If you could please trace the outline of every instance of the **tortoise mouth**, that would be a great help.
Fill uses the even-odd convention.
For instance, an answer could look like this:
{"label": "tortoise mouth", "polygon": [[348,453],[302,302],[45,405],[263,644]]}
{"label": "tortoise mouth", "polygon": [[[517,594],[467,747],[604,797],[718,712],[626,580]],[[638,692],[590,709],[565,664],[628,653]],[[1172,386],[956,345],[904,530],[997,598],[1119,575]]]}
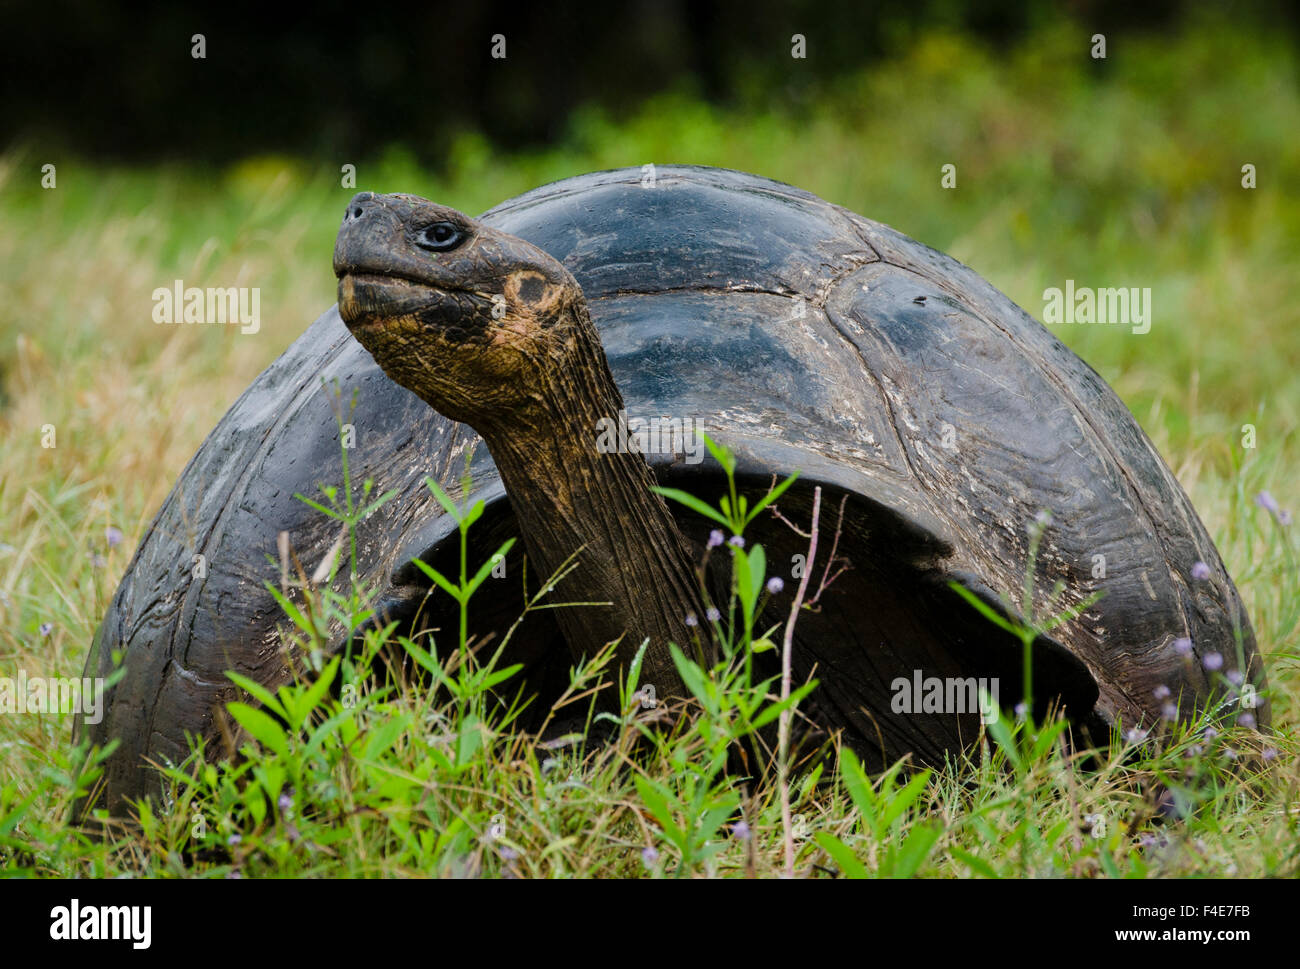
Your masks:
{"label": "tortoise mouth", "polygon": [[439,298],[444,291],[427,283],[402,276],[372,271],[345,271],[338,276],[338,301],[340,314],[350,330],[379,328],[404,317],[409,317]]}

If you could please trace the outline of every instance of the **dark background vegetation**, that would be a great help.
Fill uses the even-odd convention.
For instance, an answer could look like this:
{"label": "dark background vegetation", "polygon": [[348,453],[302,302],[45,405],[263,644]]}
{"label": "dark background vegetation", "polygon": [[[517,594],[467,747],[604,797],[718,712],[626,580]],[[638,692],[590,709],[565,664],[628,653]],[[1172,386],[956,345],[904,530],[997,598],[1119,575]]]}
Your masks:
{"label": "dark background vegetation", "polygon": [[[1208,6],[1268,30],[1298,31],[1297,4],[1272,0],[1207,3],[1192,0],[1077,0],[1073,2],[917,0],[905,3],[829,3],[822,0],[645,0],[619,5],[597,0],[560,4],[468,0],[434,3],[288,5],[292,18],[268,4],[214,4],[204,11],[157,0],[119,7],[96,0],[3,5],[6,40],[2,66],[4,116],[0,147],[31,140],[105,159],[128,161],[186,160],[222,162],[269,151],[351,158],[368,157],[401,142],[434,167],[457,131],[472,128],[503,149],[542,144],[560,137],[573,107],[593,104],[616,116],[669,89],[722,104],[797,104],[815,98],[821,85],[907,47],[931,30],[960,30],[995,46],[1012,45],[1046,21],[1065,15],[1111,37],[1130,27],[1162,28]],[[790,37],[797,32],[807,36],[807,59],[790,59]],[[507,59],[490,58],[491,36],[507,37]],[[207,59],[192,59],[190,37],[205,34]]]}

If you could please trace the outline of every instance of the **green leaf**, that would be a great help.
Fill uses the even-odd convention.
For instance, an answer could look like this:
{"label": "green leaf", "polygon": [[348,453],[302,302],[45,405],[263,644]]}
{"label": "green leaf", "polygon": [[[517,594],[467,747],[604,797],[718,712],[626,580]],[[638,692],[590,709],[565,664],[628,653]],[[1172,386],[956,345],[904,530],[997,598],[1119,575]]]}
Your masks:
{"label": "green leaf", "polygon": [[[321,504],[299,493],[295,493],[294,497],[298,499],[312,508],[331,518],[340,519],[343,517],[338,511]],[[330,493],[329,497],[332,501],[334,496]]]}
{"label": "green leaf", "polygon": [[780,700],[765,708],[754,720],[752,726],[755,730],[760,729],[777,718],[785,709],[794,707],[816,687],[818,681],[812,680],[802,686],[795,688],[785,700]]}
{"label": "green leaf", "polygon": [[253,774],[257,779],[263,790],[267,792],[271,801],[277,800],[284,784],[286,773],[285,769],[281,764],[265,763],[254,765]]}
{"label": "green leaf", "polygon": [[354,710],[344,708],[327,719],[315,728],[302,748],[302,755],[304,759],[309,757],[328,740],[335,741],[342,739],[346,742],[348,736],[355,731],[355,722],[345,729],[344,721],[352,721]]}
{"label": "green leaf", "polygon": [[396,742],[399,736],[405,731],[411,720],[411,714],[394,715],[383,722],[369,734],[361,757],[365,760],[375,760],[390,749]]}
{"label": "green leaf", "polygon": [[406,652],[410,654],[421,667],[435,676],[439,682],[444,682],[446,678],[442,667],[433,654],[425,650],[408,637],[400,637],[399,642]]}
{"label": "green leaf", "polygon": [[818,762],[816,766],[806,775],[801,784],[798,797],[794,799],[794,803],[798,803],[807,799],[814,788],[815,788],[824,772],[824,763]]}
{"label": "green leaf", "polygon": [[1067,621],[1074,619],[1086,609],[1104,596],[1104,590],[1098,590],[1088,596],[1080,602],[1065,609],[1061,612],[1047,620],[1041,627],[1042,631],[1046,632]]}
{"label": "green leaf", "polygon": [[1004,630],[1018,637],[1026,630],[1018,624],[1008,621],[1005,617],[973,592],[957,582],[951,580],[948,585],[987,619]]}
{"label": "green leaf", "polygon": [[481,690],[487,690],[504,681],[510,678],[524,668],[524,663],[512,665],[508,667],[493,672],[485,676],[481,685]]}
{"label": "green leaf", "polygon": [[235,701],[227,704],[227,709],[233,718],[256,740],[262,745],[283,757],[288,757],[288,744],[286,735],[277,721],[260,709]]}
{"label": "green leaf", "polygon": [[260,702],[282,718],[286,720],[290,719],[288,713],[278,699],[270,690],[258,683],[234,671],[226,671],[226,676]]}
{"label": "green leaf", "polygon": [[338,669],[341,657],[335,656],[325,667],[317,679],[302,695],[295,705],[293,723],[296,728],[301,728],[329,690]]}
{"label": "green leaf", "polygon": [[464,517],[459,523],[462,530],[467,530],[476,522],[480,519],[485,509],[485,502],[481,499],[475,502],[468,510]]}
{"label": "green leaf", "polygon": [[676,823],[673,812],[669,807],[667,794],[656,784],[648,779],[638,775],[634,780],[639,796],[649,812],[659,824],[665,835],[684,853],[689,849],[684,831]]}
{"label": "green leaf", "polygon": [[728,477],[734,476],[736,461],[734,453],[728,448],[715,442],[706,434],[701,433],[702,439],[713,456],[723,468]]}
{"label": "green leaf", "polygon": [[462,769],[471,766],[478,751],[483,748],[483,730],[482,721],[476,716],[470,713],[462,722],[458,733],[456,746],[457,766]]}
{"label": "green leaf", "polygon": [[670,498],[706,517],[724,526],[729,528],[732,523],[718,511],[693,495],[679,489],[654,486],[651,490],[666,498]]}
{"label": "green leaf", "polygon": [[[357,519],[358,521],[363,520],[379,508],[396,496],[400,492],[396,489],[393,489],[380,496],[361,511]],[[368,480],[367,485],[374,484]],[[368,494],[369,488],[366,489]]]}
{"label": "green leaf", "polygon": [[987,725],[987,732],[997,745],[1018,772],[1022,767],[1022,760],[1015,737],[1014,729],[1010,721],[1005,714],[999,711],[998,717]]}
{"label": "green leaf", "polygon": [[696,843],[702,843],[713,837],[725,821],[734,814],[739,804],[739,795],[734,792],[729,792],[721,797],[716,805],[703,813],[700,817],[696,832]]}
{"label": "green leaf", "polygon": [[625,693],[622,699],[622,707],[626,708],[637,691],[644,658],[649,642],[648,636],[642,642],[631,662],[627,673]]}
{"label": "green leaf", "polygon": [[912,878],[925,862],[941,832],[940,826],[924,824],[913,828],[899,850],[891,873],[892,877]]}
{"label": "green leaf", "polygon": [[462,817],[458,815],[450,821],[445,830],[438,837],[435,848],[435,855],[441,855],[450,846],[462,840],[468,829],[466,823]]}
{"label": "green leaf", "polygon": [[819,832],[814,833],[814,839],[827,853],[835,862],[844,876],[851,879],[865,879],[870,877],[870,873],[863,863],[845,843],[835,836],[827,832]]}
{"label": "green leaf", "polygon": [[425,477],[425,483],[448,515],[460,525],[462,518],[462,514],[460,509],[450,498],[437,482],[432,477]]}
{"label": "green leaf", "polygon": [[418,558],[411,559],[419,569],[457,602],[461,602],[462,592],[459,586],[451,582],[436,569],[424,562]]}
{"label": "green leaf", "polygon": [[1108,878],[1117,879],[1123,877],[1110,852],[1103,846],[1099,846],[1097,857],[1098,862],[1104,873]]}
{"label": "green leaf", "polygon": [[694,661],[686,657],[675,644],[670,644],[670,652],[675,665],[686,686],[711,715],[718,715],[718,705],[712,682],[709,678]]}
{"label": "green leaf", "polygon": [[[14,830],[34,801],[44,793],[42,788],[38,787],[19,803],[0,820],[0,834],[7,835]],[[16,795],[16,786],[11,784],[5,788],[5,795]]]}
{"label": "green leaf", "polygon": [[1063,719],[1041,726],[1029,752],[1029,758],[1032,762],[1042,760],[1061,736],[1068,728],[1068,722]]}
{"label": "green leaf", "polygon": [[874,829],[876,821],[878,799],[872,784],[854,753],[846,747],[841,749],[840,766],[841,775],[851,799],[854,803],[868,827]]}
{"label": "green leaf", "polygon": [[466,591],[467,596],[472,594],[490,574],[496,563],[504,558],[507,553],[517,540],[511,537],[483,564],[474,576],[467,584]]}
{"label": "green leaf", "polygon": [[919,797],[928,783],[932,772],[927,768],[916,774],[909,781],[897,794],[893,795],[885,806],[881,816],[883,826],[888,827],[906,811]]}
{"label": "green leaf", "polygon": [[735,556],[736,579],[737,591],[742,603],[747,630],[751,628],[757,609],[757,601],[762,591],[766,568],[765,553],[761,545],[755,545],[748,553],[739,549]]}
{"label": "green leaf", "polygon": [[989,863],[962,849],[952,848],[951,853],[954,858],[966,865],[975,873],[986,878],[996,878],[1000,877],[998,873]]}
{"label": "green leaf", "polygon": [[309,634],[314,634],[315,630],[312,623],[302,611],[286,596],[281,593],[270,581],[263,583],[272,596],[299,629]]}

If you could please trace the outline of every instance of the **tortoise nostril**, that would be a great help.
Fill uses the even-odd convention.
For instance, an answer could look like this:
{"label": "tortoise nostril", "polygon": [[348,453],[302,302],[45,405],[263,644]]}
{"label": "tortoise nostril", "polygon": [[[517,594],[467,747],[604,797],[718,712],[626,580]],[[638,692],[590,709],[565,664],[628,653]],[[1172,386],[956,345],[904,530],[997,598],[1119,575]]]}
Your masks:
{"label": "tortoise nostril", "polygon": [[368,214],[372,207],[371,203],[374,198],[374,193],[357,193],[349,202],[345,210],[344,222],[355,222],[360,220]]}

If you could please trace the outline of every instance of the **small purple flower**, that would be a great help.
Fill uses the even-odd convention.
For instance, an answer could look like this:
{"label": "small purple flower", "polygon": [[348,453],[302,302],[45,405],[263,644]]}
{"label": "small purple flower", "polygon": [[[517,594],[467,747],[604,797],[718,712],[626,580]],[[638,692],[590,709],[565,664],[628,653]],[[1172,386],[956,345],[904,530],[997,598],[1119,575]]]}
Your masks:
{"label": "small purple flower", "polygon": [[685,618],[685,624],[689,627],[693,628],[698,626],[698,620],[694,613],[689,613]]}
{"label": "small purple flower", "polygon": [[1052,522],[1052,516],[1049,510],[1041,510],[1036,515],[1034,521],[1040,528],[1044,528]]}
{"label": "small purple flower", "polygon": [[711,549],[721,546],[725,541],[723,533],[720,529],[712,529],[706,546]]}
{"label": "small purple flower", "polygon": [[773,576],[767,581],[766,588],[770,595],[778,595],[784,588],[784,580],[778,576]]}
{"label": "small purple flower", "polygon": [[1266,762],[1270,762],[1274,760],[1278,757],[1278,752],[1276,748],[1272,747],[1267,747],[1262,750],[1261,755],[1262,759]]}
{"label": "small purple flower", "polygon": [[1219,735],[1219,731],[1214,727],[1210,726],[1205,728],[1203,732],[1204,739],[1211,740]]}
{"label": "small purple flower", "polygon": [[1204,747],[1198,744],[1189,747],[1186,752],[1188,757],[1198,757],[1202,755],[1204,751]]}
{"label": "small purple flower", "polygon": [[1135,744],[1144,741],[1148,735],[1148,731],[1135,727],[1129,729],[1125,735],[1126,742]]}
{"label": "small purple flower", "polygon": [[1208,565],[1202,561],[1197,561],[1192,567],[1191,572],[1191,576],[1194,580],[1203,581],[1210,579],[1211,571]]}
{"label": "small purple flower", "polygon": [[659,857],[659,851],[652,846],[647,846],[641,850],[641,858],[645,867],[652,867],[657,861]]}
{"label": "small purple flower", "polygon": [[1166,684],[1159,684],[1153,691],[1154,698],[1158,700],[1163,700],[1169,698],[1171,695],[1171,690]]}
{"label": "small purple flower", "polygon": [[228,837],[227,842],[228,846],[235,846],[241,843],[243,837],[238,833],[234,833]]}
{"label": "small purple flower", "polygon": [[706,612],[706,619],[711,623],[715,623],[719,621],[721,617],[719,610],[715,607],[709,606]]}
{"label": "small purple flower", "polygon": [[1223,658],[1221,654],[1217,652],[1211,652],[1204,656],[1202,661],[1204,668],[1208,671],[1213,672],[1222,668],[1223,664]]}
{"label": "small purple flower", "polygon": [[42,638],[48,637],[52,632],[54,628],[54,624],[50,622],[46,622],[39,625],[39,633]]}
{"label": "small purple flower", "polygon": [[289,811],[292,807],[293,802],[291,797],[288,792],[282,792],[278,799],[278,805],[281,811]]}
{"label": "small purple flower", "polygon": [[728,540],[727,544],[737,549],[745,547],[745,539],[740,535],[734,535]]}
{"label": "small purple flower", "polygon": [[1028,706],[1023,700],[1015,705],[1014,711],[1017,721],[1023,722],[1027,719],[1028,713]]}
{"label": "small purple flower", "polygon": [[105,536],[106,542],[109,548],[115,547],[121,543],[123,539],[123,533],[117,527],[109,525],[105,530]]}
{"label": "small purple flower", "polygon": [[500,845],[497,849],[498,854],[504,861],[511,861],[515,860],[519,857],[519,853],[514,849],[506,845]]}
{"label": "small purple flower", "polygon": [[1186,657],[1191,655],[1192,651],[1192,643],[1190,638],[1184,637],[1180,637],[1173,641],[1172,646],[1176,654]]}
{"label": "small purple flower", "polygon": [[1266,490],[1259,492],[1256,496],[1255,501],[1257,505],[1263,508],[1276,517],[1280,510],[1277,502],[1269,492]]}
{"label": "small purple flower", "polygon": [[1178,713],[1178,708],[1173,702],[1165,703],[1162,707],[1162,718],[1171,722],[1177,719]]}
{"label": "small purple flower", "polygon": [[1248,712],[1244,712],[1237,717],[1237,724],[1242,727],[1249,729],[1255,729],[1258,724],[1254,715]]}
{"label": "small purple flower", "polygon": [[1240,686],[1243,681],[1243,674],[1238,670],[1233,670],[1226,673],[1226,678],[1231,685],[1235,686]]}
{"label": "small purple flower", "polygon": [[1278,515],[1277,519],[1278,523],[1284,526],[1289,526],[1292,522],[1292,516],[1290,510],[1281,510]]}
{"label": "small purple flower", "polygon": [[1232,748],[1224,748],[1224,755],[1229,761],[1234,761],[1238,758],[1238,754],[1236,750]]}
{"label": "small purple flower", "polygon": [[751,830],[749,825],[743,819],[732,826],[732,835],[739,840],[746,841],[750,839],[751,835]]}

